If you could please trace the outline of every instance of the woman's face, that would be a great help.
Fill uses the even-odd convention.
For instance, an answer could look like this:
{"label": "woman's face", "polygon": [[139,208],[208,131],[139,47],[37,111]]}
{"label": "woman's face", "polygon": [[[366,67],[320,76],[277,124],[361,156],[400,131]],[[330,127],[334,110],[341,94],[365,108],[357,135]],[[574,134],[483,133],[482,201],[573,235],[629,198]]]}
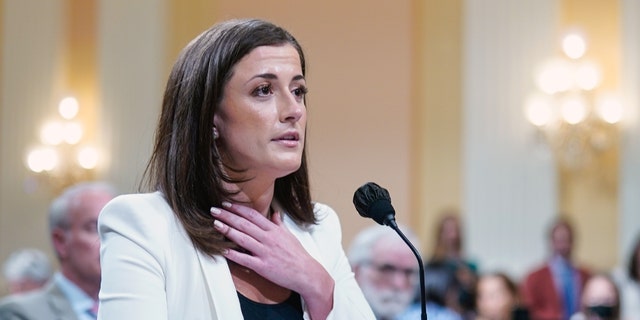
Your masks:
{"label": "woman's face", "polygon": [[460,238],[460,228],[458,222],[455,218],[448,218],[444,221],[443,221],[441,233],[441,241],[447,245],[447,247],[454,248],[459,248],[461,239]]}
{"label": "woman's face", "polygon": [[477,290],[477,306],[479,315],[483,317],[483,318],[495,320],[509,319],[511,310],[515,302],[515,298],[511,294],[501,278],[494,276],[484,276],[479,280]]}
{"label": "woman's face", "polygon": [[278,178],[294,172],[300,167],[305,138],[306,118],[306,108],[304,102],[306,87],[298,51],[289,44],[280,46],[262,46],[254,49],[234,66],[231,77],[224,89],[224,95],[218,112],[214,117],[214,124],[220,135],[218,142],[224,163],[236,169],[248,170],[245,174],[250,177],[266,174]]}

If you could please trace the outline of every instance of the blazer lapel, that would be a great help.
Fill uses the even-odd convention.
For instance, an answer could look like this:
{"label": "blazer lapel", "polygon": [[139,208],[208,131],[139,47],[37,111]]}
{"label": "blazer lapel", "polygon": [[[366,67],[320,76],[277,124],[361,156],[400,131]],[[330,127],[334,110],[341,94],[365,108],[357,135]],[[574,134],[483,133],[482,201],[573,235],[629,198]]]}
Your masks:
{"label": "blazer lapel", "polygon": [[209,256],[202,253],[196,249],[203,278],[205,285],[205,289],[208,293],[211,310],[212,320],[221,319],[241,319],[243,318],[241,309],[229,268],[225,258],[221,257],[214,259]]}
{"label": "blazer lapel", "polygon": [[316,260],[322,263],[321,255],[317,246],[315,242],[310,233],[306,230],[301,229],[292,219],[285,215],[283,219],[284,223],[292,234],[299,240],[302,245],[311,256]]}
{"label": "blazer lapel", "polygon": [[[324,265],[321,257],[320,252],[315,242],[310,233],[306,230],[304,230],[299,226],[287,215],[283,213],[283,220],[285,224],[289,230],[300,242],[305,249],[313,258],[319,262]],[[301,299],[304,314],[302,319],[307,320],[311,319],[305,304],[305,301]]]}
{"label": "blazer lapel", "polygon": [[64,295],[62,291],[58,288],[54,281],[52,284],[47,290],[47,299],[50,307],[53,313],[54,319],[77,320],[77,317],[70,303]]}
{"label": "blazer lapel", "polygon": [[[203,277],[208,292],[213,320],[220,319],[242,319],[243,317],[239,301],[237,297],[235,286],[225,257],[219,257],[215,260],[196,249],[197,254]],[[292,234],[299,240],[302,245],[313,258],[322,263],[321,256],[315,242],[308,231],[302,229],[291,219],[284,213],[279,205],[275,202],[274,206],[276,210],[281,210],[284,223]],[[305,307],[304,319],[310,319]]]}

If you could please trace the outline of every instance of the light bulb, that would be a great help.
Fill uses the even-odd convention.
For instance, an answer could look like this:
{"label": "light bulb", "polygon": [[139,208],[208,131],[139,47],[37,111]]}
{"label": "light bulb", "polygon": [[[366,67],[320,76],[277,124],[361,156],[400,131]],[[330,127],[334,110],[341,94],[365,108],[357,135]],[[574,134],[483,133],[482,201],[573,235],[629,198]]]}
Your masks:
{"label": "light bulb", "polygon": [[560,92],[567,91],[571,86],[573,80],[571,76],[572,72],[571,66],[568,61],[561,59],[552,59],[543,64],[539,71],[535,80],[537,85],[542,92],[549,94],[554,94]]}
{"label": "light bulb", "polygon": [[595,63],[591,62],[584,62],[577,66],[575,76],[575,81],[577,86],[581,89],[587,91],[595,89],[600,83],[601,79],[601,75],[600,71],[598,67]]}
{"label": "light bulb", "polygon": [[58,156],[54,149],[48,148],[40,148],[31,151],[28,156],[27,163],[30,170],[37,173],[44,171],[50,171],[54,169],[57,165],[58,161]]}
{"label": "light bulb", "polygon": [[64,125],[64,134],[63,132],[65,142],[69,144],[76,144],[81,140],[83,133],[83,131],[81,125],[77,122],[70,122]]}
{"label": "light bulb", "polygon": [[80,166],[85,169],[92,169],[96,167],[98,162],[98,153],[96,149],[92,147],[84,147],[79,151],[77,160]]}
{"label": "light bulb", "polygon": [[548,98],[541,95],[533,95],[528,98],[525,104],[525,110],[526,116],[529,122],[538,127],[546,125],[551,122],[552,116],[552,112],[551,103]]}
{"label": "light bulb", "polygon": [[617,123],[622,120],[623,112],[623,108],[621,103],[619,99],[615,96],[611,94],[607,94],[599,97],[597,101],[597,107],[596,109],[599,116],[603,120],[608,123],[613,124]]}
{"label": "light bulb", "polygon": [[563,38],[562,43],[563,52],[571,59],[579,59],[585,54],[586,50],[586,43],[584,39],[579,34],[575,33],[570,33]]}
{"label": "light bulb", "polygon": [[77,115],[79,108],[78,100],[73,97],[66,97],[60,101],[58,110],[60,115],[65,119],[69,120],[74,118]]}
{"label": "light bulb", "polygon": [[572,96],[563,100],[561,106],[561,114],[564,120],[568,123],[573,125],[582,122],[586,118],[587,114],[587,107],[586,102],[583,97],[579,96]]}
{"label": "light bulb", "polygon": [[53,121],[44,125],[41,130],[40,137],[42,143],[49,145],[57,145],[61,143],[64,138],[63,125],[58,121]]}

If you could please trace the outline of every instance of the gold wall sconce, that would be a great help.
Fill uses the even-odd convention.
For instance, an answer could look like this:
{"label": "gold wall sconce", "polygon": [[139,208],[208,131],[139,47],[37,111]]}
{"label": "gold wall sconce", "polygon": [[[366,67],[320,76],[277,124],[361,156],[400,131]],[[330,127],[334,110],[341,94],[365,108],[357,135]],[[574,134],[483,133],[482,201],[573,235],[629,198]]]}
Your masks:
{"label": "gold wall sconce", "polygon": [[529,122],[535,126],[551,148],[559,163],[565,168],[576,169],[584,168],[596,157],[612,147],[618,141],[619,125],[623,117],[623,107],[617,94],[601,90],[602,72],[597,63],[584,58],[587,48],[586,41],[580,33],[574,32],[566,35],[562,40],[562,48],[563,56],[550,59],[541,65],[535,74],[536,91],[530,95],[525,102],[525,113]]}
{"label": "gold wall sconce", "polygon": [[85,127],[78,119],[79,105],[77,100],[73,97],[66,97],[59,102],[57,117],[47,122],[40,129],[40,144],[28,152],[26,162],[27,166],[36,176],[40,181],[57,192],[71,185],[79,182],[93,179],[95,172],[100,160],[99,150],[86,140]]}

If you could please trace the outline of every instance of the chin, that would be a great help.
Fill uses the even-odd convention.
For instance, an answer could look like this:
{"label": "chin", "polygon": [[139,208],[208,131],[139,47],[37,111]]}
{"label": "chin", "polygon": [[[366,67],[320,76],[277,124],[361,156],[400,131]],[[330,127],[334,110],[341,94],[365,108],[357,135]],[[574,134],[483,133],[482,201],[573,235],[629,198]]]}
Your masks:
{"label": "chin", "polygon": [[283,177],[292,173],[296,172],[300,168],[301,164],[300,158],[296,160],[283,162],[278,166],[279,170],[283,173],[279,177]]}

